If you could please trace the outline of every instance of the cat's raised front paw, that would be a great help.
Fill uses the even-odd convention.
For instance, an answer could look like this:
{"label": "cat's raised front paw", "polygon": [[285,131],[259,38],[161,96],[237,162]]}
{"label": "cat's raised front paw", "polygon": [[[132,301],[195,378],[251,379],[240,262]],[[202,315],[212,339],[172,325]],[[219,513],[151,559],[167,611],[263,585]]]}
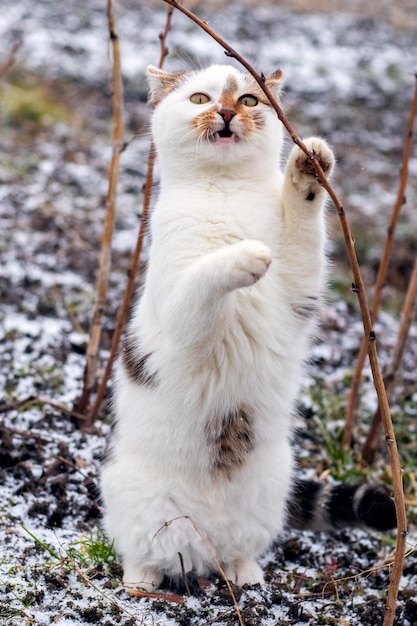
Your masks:
{"label": "cat's raised front paw", "polygon": [[271,262],[271,252],[269,248],[260,241],[254,240],[245,240],[235,245],[234,247],[236,254],[235,261],[233,267],[233,277],[236,283],[235,288],[243,287],[252,285],[258,281],[266,272]]}
{"label": "cat's raised front paw", "polygon": [[[317,178],[317,173],[312,159],[305,154],[300,148],[296,146],[291,151],[287,167],[287,172],[290,176],[293,184],[296,189],[304,195],[304,199],[310,201],[314,200],[317,194],[321,189],[321,185]],[[329,177],[334,167],[335,159],[332,151],[328,145],[322,138],[312,137],[303,141],[306,146],[315,156],[326,176]]]}

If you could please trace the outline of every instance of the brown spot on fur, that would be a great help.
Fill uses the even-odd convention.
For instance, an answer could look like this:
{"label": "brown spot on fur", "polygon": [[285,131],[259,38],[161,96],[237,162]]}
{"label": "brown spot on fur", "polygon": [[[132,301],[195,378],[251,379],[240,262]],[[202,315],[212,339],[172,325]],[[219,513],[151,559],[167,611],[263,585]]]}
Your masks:
{"label": "brown spot on fur", "polygon": [[221,474],[229,478],[235,470],[243,465],[248,455],[253,451],[255,444],[253,417],[246,407],[239,407],[238,409],[231,411],[225,416],[215,418],[208,428],[208,442],[210,447],[211,463],[212,474]]}
{"label": "brown spot on fur", "polygon": [[127,374],[132,382],[142,385],[156,386],[157,382],[157,376],[156,372],[149,372],[148,367],[148,360],[151,354],[143,355],[145,356],[139,355],[133,339],[127,338],[124,343],[122,351],[122,361]]}

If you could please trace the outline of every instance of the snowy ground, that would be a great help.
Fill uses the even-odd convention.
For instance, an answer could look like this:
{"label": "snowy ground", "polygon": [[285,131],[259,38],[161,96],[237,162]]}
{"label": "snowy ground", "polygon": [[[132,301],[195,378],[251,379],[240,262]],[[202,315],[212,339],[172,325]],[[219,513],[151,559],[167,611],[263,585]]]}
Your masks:
{"label": "snowy ground", "polygon": [[[110,120],[109,59],[104,2],[3,0],[0,21],[4,57],[16,38],[24,42],[15,65],[0,84],[0,233],[0,295],[0,390],[0,622],[8,625],[139,624],[237,625],[237,613],[224,581],[191,580],[191,595],[178,602],[131,597],[121,585],[120,568],[97,531],[101,514],[96,481],[109,427],[109,416],[98,422],[96,434],[82,434],[62,407],[71,407],[80,392],[84,362],[83,352],[91,313],[110,150]],[[416,66],[415,33],[375,17],[342,13],[294,13],[280,6],[243,8],[238,2],[228,2],[225,9],[200,13],[233,45],[266,73],[279,66],[286,73],[286,108],[300,135],[323,134],[335,148],[339,163],[335,182],[348,212],[368,284],[372,284],[396,189]],[[381,622],[394,537],[348,531],[333,535],[287,532],[263,558],[268,585],[235,592],[245,626],[343,624],[372,626]],[[358,479],[358,463],[340,452],[339,437],[347,381],[360,340],[361,328],[336,218],[330,215],[334,242],[333,297],[324,311],[321,337],[311,354],[311,368],[305,378],[295,444],[304,470],[314,476],[330,471],[339,480]],[[147,5],[121,1],[118,12],[125,85],[128,147],[122,155],[112,277],[104,327],[102,363],[105,359],[140,216],[147,147],[145,66],[159,60],[158,33],[163,29],[167,9],[162,1]],[[410,162],[410,183],[398,233],[387,293],[393,317],[384,313],[377,327],[382,365],[388,364],[397,329],[396,316],[416,251],[415,208],[417,197],[417,157]],[[416,472],[416,395],[417,333],[414,327],[399,380],[396,407],[408,498],[412,501]],[[167,69],[224,61],[222,50],[181,16],[175,14]],[[400,594],[397,624],[417,624],[417,559],[413,553],[407,558]],[[369,418],[376,405],[369,375],[363,389],[361,416]],[[383,462],[368,473],[373,479],[390,484]],[[359,443],[367,429],[357,427],[355,438]],[[412,549],[417,538],[411,533],[408,546]]]}

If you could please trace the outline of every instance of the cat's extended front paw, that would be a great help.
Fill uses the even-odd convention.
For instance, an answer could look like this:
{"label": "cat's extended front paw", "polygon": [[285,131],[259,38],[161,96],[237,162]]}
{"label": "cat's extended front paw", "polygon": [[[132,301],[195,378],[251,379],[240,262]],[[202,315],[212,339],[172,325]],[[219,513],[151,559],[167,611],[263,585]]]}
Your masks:
{"label": "cat's extended front paw", "polygon": [[233,246],[235,257],[232,269],[232,277],[233,288],[247,287],[254,284],[265,274],[271,262],[271,252],[269,248],[260,241],[254,240],[245,240]]}
{"label": "cat's extended front paw", "polygon": [[[291,151],[288,162],[286,171],[286,175],[290,176],[293,187],[304,196],[302,198],[308,201],[313,201],[322,188],[320,183],[317,177],[317,173],[312,159],[305,154],[297,145]],[[334,167],[335,159],[332,151],[328,145],[322,138],[312,137],[305,140],[304,143],[317,160],[326,176],[329,177]]]}

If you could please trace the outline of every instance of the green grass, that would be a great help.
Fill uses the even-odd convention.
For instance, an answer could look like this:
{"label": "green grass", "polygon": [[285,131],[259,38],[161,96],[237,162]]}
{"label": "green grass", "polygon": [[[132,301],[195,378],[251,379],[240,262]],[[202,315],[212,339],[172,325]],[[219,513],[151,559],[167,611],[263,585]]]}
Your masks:
{"label": "green grass", "polygon": [[17,126],[24,124],[28,124],[35,128],[45,127],[60,121],[67,121],[69,118],[69,111],[67,107],[52,90],[48,85],[35,78],[26,75],[24,79],[12,75],[12,80],[8,83],[4,83],[0,89],[0,99],[2,103],[2,116],[7,123]]}
{"label": "green grass", "polygon": [[100,562],[105,565],[110,565],[116,561],[117,557],[114,549],[113,542],[110,543],[103,531],[98,526],[95,529],[75,544],[72,544],[68,550],[68,555],[79,563],[85,567],[97,566]]}

